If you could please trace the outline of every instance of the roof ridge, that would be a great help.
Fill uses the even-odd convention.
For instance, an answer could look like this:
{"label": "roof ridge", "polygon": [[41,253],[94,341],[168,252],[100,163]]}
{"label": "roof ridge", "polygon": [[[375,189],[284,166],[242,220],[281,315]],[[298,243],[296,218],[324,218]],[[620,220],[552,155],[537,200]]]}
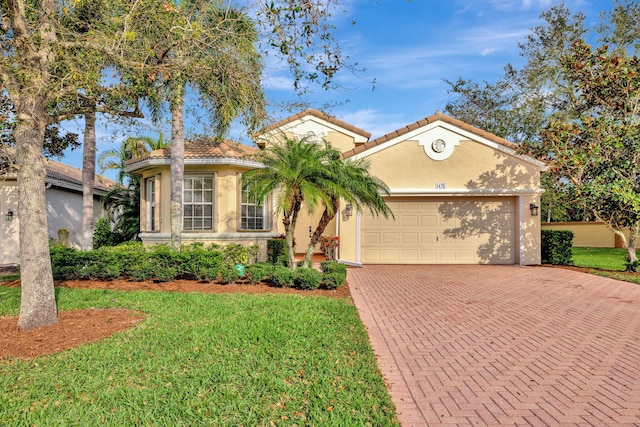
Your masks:
{"label": "roof ridge", "polygon": [[335,125],[367,138],[367,140],[371,137],[371,133],[321,111],[313,108],[308,108],[304,110],[283,119],[266,127],[263,129],[253,134],[252,136],[256,136],[264,134],[288,124],[296,120],[301,119],[307,116],[313,116],[327,121]]}
{"label": "roof ridge", "polygon": [[343,153],[343,157],[346,158],[353,156],[376,146],[406,134],[416,129],[438,121],[442,121],[446,123],[451,124],[476,135],[490,140],[494,142],[512,149],[516,149],[518,145],[494,134],[447,115],[438,110],[431,115],[374,139]]}

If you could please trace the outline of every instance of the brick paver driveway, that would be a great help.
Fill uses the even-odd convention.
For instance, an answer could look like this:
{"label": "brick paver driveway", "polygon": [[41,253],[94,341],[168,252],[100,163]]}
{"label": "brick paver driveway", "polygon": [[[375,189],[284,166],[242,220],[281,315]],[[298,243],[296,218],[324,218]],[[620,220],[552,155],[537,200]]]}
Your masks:
{"label": "brick paver driveway", "polygon": [[580,425],[605,426],[640,425],[640,286],[557,268],[506,266],[376,266],[348,269],[349,281],[354,300],[367,329],[382,372],[387,381],[402,426],[481,425]]}

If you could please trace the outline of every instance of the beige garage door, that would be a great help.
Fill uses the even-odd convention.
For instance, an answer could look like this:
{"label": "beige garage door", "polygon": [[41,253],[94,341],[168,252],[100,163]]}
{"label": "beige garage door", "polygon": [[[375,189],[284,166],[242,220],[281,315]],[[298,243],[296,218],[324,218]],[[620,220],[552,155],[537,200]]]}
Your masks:
{"label": "beige garage door", "polygon": [[400,199],[392,198],[387,201],[394,213],[396,219],[376,217],[365,211],[363,215],[361,249],[362,263],[403,264],[515,264],[515,199],[507,197],[492,198],[478,197],[476,198],[412,198]]}

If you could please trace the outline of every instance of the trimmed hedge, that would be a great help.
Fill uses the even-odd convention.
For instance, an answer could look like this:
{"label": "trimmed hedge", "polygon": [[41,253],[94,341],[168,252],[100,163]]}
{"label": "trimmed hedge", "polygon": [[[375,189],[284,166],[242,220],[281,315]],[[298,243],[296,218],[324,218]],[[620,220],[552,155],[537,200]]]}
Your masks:
{"label": "trimmed hedge", "polygon": [[320,266],[321,270],[323,273],[323,277],[322,281],[326,289],[336,289],[341,286],[346,282],[347,273],[347,269],[346,265],[333,260],[321,261]]}
{"label": "trimmed hedge", "polygon": [[[243,281],[253,284],[268,281],[279,287],[292,287],[305,290],[316,289],[322,285],[328,289],[335,289],[344,284],[346,280],[346,266],[335,261],[325,261],[321,263],[322,272],[311,268],[299,268],[294,271],[282,265],[274,265],[267,263],[252,263],[257,253],[257,247],[245,247],[236,244],[224,246],[216,245],[205,247],[200,243],[186,245],[180,250],[175,250],[165,245],[158,245],[147,247],[138,242],[128,242],[118,246],[104,247],[90,251],[83,251],[54,244],[50,247],[53,274],[55,280],[107,280],[126,279],[134,281],[152,281],[163,282],[181,279],[225,283],[233,283]],[[243,275],[235,267],[238,263],[245,266]]]}
{"label": "trimmed hedge", "polygon": [[186,245],[179,251],[164,245],[146,247],[139,243],[128,242],[119,246],[105,247],[90,251],[85,251],[54,245],[50,247],[53,275],[55,280],[101,280],[128,279],[135,281],[153,280],[158,281],[171,281],[177,279],[216,281],[223,275],[225,279],[230,278],[230,274],[226,274],[226,267],[232,268],[239,263],[248,264],[255,260],[258,251],[257,247],[244,247],[240,245],[213,245],[206,247],[201,244]]}
{"label": "trimmed hedge", "polygon": [[270,280],[275,285],[279,287],[292,287],[294,284],[294,272],[287,267],[281,266],[276,265],[273,269]]}
{"label": "trimmed hedge", "polygon": [[271,239],[267,240],[267,262],[271,264],[276,265],[288,266],[289,263],[288,250],[285,238],[278,238],[276,239]]}
{"label": "trimmed hedge", "polygon": [[302,267],[295,270],[293,278],[294,280],[294,286],[299,289],[308,290],[318,289],[322,281],[323,276],[321,272],[313,268]]}
{"label": "trimmed hedge", "polygon": [[571,249],[574,235],[572,231],[566,230],[542,230],[541,235],[541,241],[542,247],[541,256],[543,264],[564,265],[573,265]]}

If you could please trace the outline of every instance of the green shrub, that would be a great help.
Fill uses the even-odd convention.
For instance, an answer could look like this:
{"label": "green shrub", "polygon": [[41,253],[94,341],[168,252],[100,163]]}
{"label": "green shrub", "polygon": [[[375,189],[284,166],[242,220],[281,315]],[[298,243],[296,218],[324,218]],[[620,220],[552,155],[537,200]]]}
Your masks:
{"label": "green shrub", "polygon": [[54,280],[76,280],[78,277],[78,270],[81,263],[82,253],[76,249],[54,244],[50,246],[50,252],[53,277]]}
{"label": "green shrub", "polygon": [[573,232],[566,230],[542,230],[541,235],[541,241],[542,245],[541,256],[543,264],[565,265],[569,265],[573,264],[571,251],[573,238],[574,237]]}
{"label": "green shrub", "polygon": [[256,284],[262,281],[271,274],[273,267],[271,264],[265,263],[255,263],[245,268],[245,275],[248,281],[252,284]]}
{"label": "green shrub", "polygon": [[219,274],[220,280],[223,284],[227,284],[234,283],[239,279],[238,274],[234,266],[225,265],[221,269]]}
{"label": "green shrub", "polygon": [[346,265],[333,260],[328,260],[320,262],[320,268],[323,273],[344,273],[346,276],[347,270]]}
{"label": "green shrub", "polygon": [[275,239],[271,239],[267,240],[267,262],[274,265],[279,265],[288,266],[289,261],[287,244],[285,238],[279,238]]}
{"label": "green shrub", "polygon": [[121,242],[121,239],[119,235],[111,230],[111,222],[109,218],[104,217],[97,220],[95,226],[93,237],[93,248],[97,249],[104,246],[114,246]]}
{"label": "green shrub", "polygon": [[134,265],[130,266],[127,270],[127,275],[132,281],[139,282],[150,280],[154,277],[155,271],[155,265],[148,260],[146,260],[141,263]]}
{"label": "green shrub", "polygon": [[323,284],[325,288],[333,290],[338,288],[344,284],[346,280],[346,275],[338,272],[334,272],[332,273],[325,273],[322,278]]}
{"label": "green shrub", "polygon": [[203,269],[199,271],[198,276],[198,280],[205,280],[211,282],[217,281],[221,270],[221,265],[217,265],[219,266],[208,267]]}
{"label": "green shrub", "polygon": [[322,281],[322,273],[314,268],[299,268],[294,271],[294,287],[298,289],[309,290],[317,289],[320,285]]}
{"label": "green shrub", "polygon": [[270,279],[274,285],[281,287],[289,287],[293,286],[294,282],[294,273],[287,267],[279,265],[276,265],[271,273]]}

